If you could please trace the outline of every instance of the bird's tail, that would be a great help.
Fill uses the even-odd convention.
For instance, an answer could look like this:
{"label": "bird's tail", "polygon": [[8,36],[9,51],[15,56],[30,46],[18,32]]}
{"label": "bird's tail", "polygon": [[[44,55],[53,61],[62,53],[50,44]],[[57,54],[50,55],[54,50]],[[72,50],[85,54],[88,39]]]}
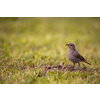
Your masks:
{"label": "bird's tail", "polygon": [[92,65],[86,61],[83,61],[86,63],[90,65]]}

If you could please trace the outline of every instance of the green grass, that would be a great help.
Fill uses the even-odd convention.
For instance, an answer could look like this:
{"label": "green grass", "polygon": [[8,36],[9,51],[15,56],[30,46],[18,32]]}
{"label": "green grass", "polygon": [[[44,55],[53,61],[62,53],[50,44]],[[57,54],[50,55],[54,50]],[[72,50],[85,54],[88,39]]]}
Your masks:
{"label": "green grass", "polygon": [[[22,83],[27,84],[31,83],[40,84],[65,84],[69,83],[74,84],[74,83],[79,84],[96,84],[100,83],[100,30],[100,18],[0,18],[0,83],[3,84]],[[80,69],[86,67],[86,70],[82,71],[77,70],[73,71],[67,70],[58,70],[57,68],[53,68],[53,66],[62,65],[64,68],[64,66],[68,66],[72,67],[73,64],[68,61],[67,56],[68,48],[64,45],[67,43],[74,43],[76,46],[76,48],[79,52],[86,60],[92,64],[91,66],[87,65],[88,64],[81,63]],[[45,67],[52,67],[46,71]],[[78,66],[77,64],[75,68],[79,67]]]}

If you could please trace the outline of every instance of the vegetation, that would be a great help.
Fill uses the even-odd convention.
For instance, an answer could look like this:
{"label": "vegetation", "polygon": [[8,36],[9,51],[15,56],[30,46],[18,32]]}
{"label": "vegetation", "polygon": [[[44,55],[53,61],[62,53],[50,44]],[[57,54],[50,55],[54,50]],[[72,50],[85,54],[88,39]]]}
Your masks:
{"label": "vegetation", "polygon": [[[39,84],[92,84],[96,84],[100,83],[100,18],[0,18],[0,83],[3,84],[28,84],[32,83]],[[79,52],[86,60],[92,64],[93,65],[84,64],[86,63],[81,63],[81,65],[79,69],[77,63],[75,68],[73,68],[73,64],[72,63],[68,61],[67,57],[68,47],[65,46],[66,43],[74,43],[76,46],[76,48]]]}

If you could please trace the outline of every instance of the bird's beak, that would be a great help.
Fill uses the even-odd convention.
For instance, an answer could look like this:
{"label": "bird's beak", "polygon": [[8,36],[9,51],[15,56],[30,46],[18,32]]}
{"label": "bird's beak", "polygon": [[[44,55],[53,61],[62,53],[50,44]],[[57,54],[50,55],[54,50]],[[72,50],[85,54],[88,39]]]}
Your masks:
{"label": "bird's beak", "polygon": [[67,44],[65,44],[65,46],[70,46]]}

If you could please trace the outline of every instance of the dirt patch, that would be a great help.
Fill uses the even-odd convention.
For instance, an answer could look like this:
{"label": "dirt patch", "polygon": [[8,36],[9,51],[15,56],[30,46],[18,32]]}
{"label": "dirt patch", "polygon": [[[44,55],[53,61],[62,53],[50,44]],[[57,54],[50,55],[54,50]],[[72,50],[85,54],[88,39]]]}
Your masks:
{"label": "dirt patch", "polygon": [[57,72],[58,71],[71,71],[69,72],[76,71],[83,72],[84,71],[88,71],[86,67],[78,68],[80,67],[74,67],[67,64],[68,65],[59,65],[61,64],[53,66],[52,66],[45,64],[39,67],[39,66],[34,67],[36,68],[34,69],[41,68],[41,71],[48,72],[53,71]]}
{"label": "dirt patch", "polygon": [[[53,66],[53,65],[44,64],[42,65],[36,65],[33,63],[32,65],[28,67],[28,68],[32,70],[32,69],[36,69],[40,68],[41,70],[41,72],[46,73],[46,72],[55,71],[53,72],[63,71],[61,72],[68,71],[72,72],[75,71],[79,71],[81,73],[82,72],[84,72],[93,73],[91,72],[95,73],[99,73],[100,71],[100,67],[94,68],[94,69],[90,67],[91,68],[84,66],[86,67],[77,67],[79,66],[74,67],[68,64],[64,65],[63,63],[61,66],[61,64]],[[26,65],[25,67],[23,67],[19,70],[26,70],[27,69]]]}

